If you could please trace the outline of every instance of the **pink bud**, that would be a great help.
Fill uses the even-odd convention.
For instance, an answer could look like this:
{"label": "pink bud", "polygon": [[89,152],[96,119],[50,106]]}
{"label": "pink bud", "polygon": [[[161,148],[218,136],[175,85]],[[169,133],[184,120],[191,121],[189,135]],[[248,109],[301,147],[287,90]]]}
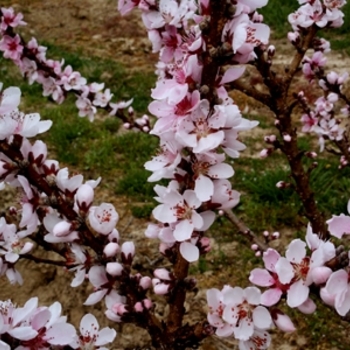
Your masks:
{"label": "pink bud", "polygon": [[276,232],[273,233],[272,236],[274,239],[278,239],[280,237],[280,233],[276,231]]}
{"label": "pink bud", "polygon": [[147,133],[147,131],[148,133],[150,129],[148,128],[150,127],[145,126],[142,128],[143,131]]}
{"label": "pink bud", "polygon": [[130,129],[130,123],[124,123],[123,125],[125,129]]}
{"label": "pink bud", "polygon": [[275,51],[276,50],[274,45],[270,45],[267,50],[268,51],[268,55],[272,57],[273,55],[274,57]]}
{"label": "pink bud", "polygon": [[251,247],[252,250],[257,251],[258,249],[258,245],[256,244],[252,244]]}
{"label": "pink bud", "polygon": [[269,135],[264,137],[264,141],[268,143],[272,143],[276,141],[276,136],[274,135]]}
{"label": "pink bud", "polygon": [[91,205],[94,198],[94,192],[93,188],[89,185],[88,184],[84,184],[80,186],[76,194],[76,199],[77,203],[80,208],[84,208],[86,206],[86,209],[88,209]]}
{"label": "pink bud", "polygon": [[114,276],[119,276],[122,274],[124,267],[123,269],[123,265],[117,262],[110,262],[106,264],[106,271],[109,275]]}
{"label": "pink bud", "polygon": [[276,326],[280,329],[285,332],[292,332],[296,330],[296,329],[290,318],[285,314],[278,310],[277,312],[273,312],[272,314],[273,320]]}
{"label": "pink bud", "polygon": [[261,150],[260,154],[259,154],[262,159],[263,157],[263,159],[267,157],[269,154],[269,153],[268,149],[264,149],[262,150]]}
{"label": "pink bud", "polygon": [[287,36],[289,41],[293,44],[297,43],[299,39],[299,33],[297,32],[289,32]]}
{"label": "pink bud", "polygon": [[117,243],[111,242],[107,244],[104,249],[103,252],[104,253],[106,257],[112,257],[116,255],[119,249],[119,245]]}
{"label": "pink bud", "polygon": [[133,242],[128,241],[123,243],[121,248],[121,252],[127,257],[130,255],[132,259],[134,257],[135,253],[135,246]]}
{"label": "pink bud", "polygon": [[144,299],[143,302],[144,307],[147,309],[151,309],[153,304],[152,305],[152,301],[149,299]]}
{"label": "pink bud", "polygon": [[283,188],[287,187],[286,186],[286,183],[284,181],[280,181],[276,183],[276,187],[280,189]]}
{"label": "pink bud", "polygon": [[269,236],[269,231],[265,230],[263,233],[264,236],[267,237]]}
{"label": "pink bud", "polygon": [[317,153],[315,152],[306,152],[305,155],[310,158],[312,159],[317,158]]}
{"label": "pink bud", "polygon": [[71,223],[69,223],[65,221],[61,221],[54,226],[53,231],[53,235],[57,237],[63,237],[68,235],[71,231]]}
{"label": "pink bud", "polygon": [[200,240],[201,249],[205,251],[205,252],[209,252],[211,248],[210,243],[210,239],[207,237],[202,237]]}
{"label": "pink bud", "polygon": [[152,284],[152,281],[150,277],[149,276],[145,276],[141,278],[139,282],[139,285],[145,290],[150,288]]}
{"label": "pink bud", "polygon": [[326,282],[331,274],[332,274],[332,270],[328,267],[324,266],[321,266],[313,268],[311,272],[314,283],[318,285],[326,283]]}
{"label": "pink bud", "polygon": [[162,295],[164,295],[168,293],[169,291],[169,285],[167,284],[161,283],[159,283],[154,286],[154,290],[155,294]]}
{"label": "pink bud", "polygon": [[223,216],[224,215],[224,211],[223,210],[219,210],[218,213],[219,216]]}
{"label": "pink bud", "polygon": [[159,268],[154,271],[154,276],[159,279],[162,280],[171,280],[170,274],[169,271],[164,268]]}
{"label": "pink bud", "polygon": [[108,236],[108,240],[111,242],[119,242],[119,234],[118,230],[114,228],[110,234]]}
{"label": "pink bud", "polygon": [[283,138],[285,142],[290,142],[292,139],[290,135],[286,134],[285,135],[284,133]]}
{"label": "pink bud", "polygon": [[260,257],[261,255],[261,251],[257,251],[255,254],[256,257]]}
{"label": "pink bud", "polygon": [[142,303],[141,302],[137,302],[134,306],[135,311],[138,312],[142,312],[144,308],[143,307]]}

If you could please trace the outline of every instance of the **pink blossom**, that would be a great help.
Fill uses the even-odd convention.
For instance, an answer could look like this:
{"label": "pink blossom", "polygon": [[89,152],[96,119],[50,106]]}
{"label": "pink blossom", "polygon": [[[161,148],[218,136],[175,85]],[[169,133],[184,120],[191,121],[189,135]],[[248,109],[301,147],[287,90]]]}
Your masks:
{"label": "pink blossom", "polygon": [[107,348],[101,346],[112,342],[115,338],[117,333],[114,329],[107,327],[99,330],[100,326],[96,318],[91,314],[87,314],[81,319],[80,326],[80,331],[81,335],[76,337],[69,345],[75,349],[78,348],[82,350],[96,349],[103,350],[107,350]]}
{"label": "pink blossom", "polygon": [[332,273],[327,282],[325,288],[325,290],[330,297],[331,295],[334,299],[334,306],[339,315],[344,316],[347,314],[350,309],[350,295],[349,276],[348,272],[344,270],[339,270]]}
{"label": "pink blossom", "polygon": [[6,8],[2,7],[1,9],[2,15],[0,27],[0,30],[4,32],[5,31],[10,27],[14,28],[18,26],[21,26],[26,25],[26,22],[22,21],[23,17],[22,13],[15,14],[15,13],[12,7],[8,8]]}
{"label": "pink blossom", "polygon": [[[181,242],[191,238],[194,229],[200,230],[204,223],[202,218],[195,210],[201,205],[201,201],[198,199],[193,190],[186,190],[183,195],[171,189],[169,192],[165,192],[163,196],[158,199],[162,204],[158,205],[153,211],[153,214],[156,219],[163,223],[177,223],[173,233],[176,240]],[[163,188],[156,186],[155,189],[159,193]]]}
{"label": "pink blossom", "polygon": [[115,227],[116,223],[118,222],[119,216],[115,209],[113,205],[109,203],[103,203],[98,207],[91,207],[89,213],[89,222],[93,229],[99,233],[103,235],[107,235],[112,232]]}
{"label": "pink blossom", "polygon": [[[350,218],[348,215],[340,214],[342,215],[338,216],[333,215],[331,219],[327,221],[329,232],[334,236],[338,238],[342,238],[343,234],[350,234]],[[350,200],[347,207],[349,213],[350,210]]]}
{"label": "pink blossom", "polygon": [[[2,92],[0,96],[0,115],[1,115],[12,112],[12,111],[16,110],[19,105],[20,101],[21,93],[20,89],[16,87],[9,87]],[[0,83],[0,92],[1,90],[3,85],[4,84]]]}
{"label": "pink blossom", "polygon": [[0,51],[3,51],[3,54],[5,58],[9,58],[15,61],[19,60],[22,54],[23,50],[23,45],[21,45],[21,40],[18,34],[16,34],[13,38],[7,35],[4,35],[0,41]]}

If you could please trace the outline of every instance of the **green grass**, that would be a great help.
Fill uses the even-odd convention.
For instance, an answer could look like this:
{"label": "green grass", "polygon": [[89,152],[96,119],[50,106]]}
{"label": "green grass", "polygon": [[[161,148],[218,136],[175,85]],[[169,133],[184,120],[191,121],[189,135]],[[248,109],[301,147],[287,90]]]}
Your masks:
{"label": "green grass", "polygon": [[[74,96],[70,95],[62,105],[58,105],[42,96],[42,89],[38,84],[28,85],[23,79],[14,65],[7,60],[0,58],[0,66],[1,80],[5,86],[18,85],[22,91],[22,100],[21,109],[26,112],[39,112],[42,119],[49,119],[53,121],[53,125],[49,132],[40,136],[49,146],[49,151],[60,161],[61,165],[84,171],[85,175],[90,178],[95,178],[101,175],[105,179],[104,183],[112,183],[114,192],[119,194],[126,195],[148,202],[152,201],[154,184],[147,183],[147,179],[150,174],[143,168],[143,164],[155,154],[158,144],[157,138],[140,133],[121,133],[121,122],[116,118],[112,118],[102,111],[98,115],[92,124],[87,118],[79,118]],[[153,86],[155,81],[155,74],[142,72],[127,74],[123,66],[119,63],[109,60],[101,60],[100,58],[86,57],[80,52],[70,52],[49,43],[44,43],[48,48],[48,57],[58,59],[65,57],[66,64],[72,65],[73,69],[81,72],[83,76],[88,77],[88,82],[105,82],[105,86],[111,89],[115,94],[113,101],[126,100],[134,97],[133,107],[140,113],[147,113],[147,107],[150,101],[150,90]],[[147,209],[143,209],[140,214],[135,208],[135,215],[146,216]]]}

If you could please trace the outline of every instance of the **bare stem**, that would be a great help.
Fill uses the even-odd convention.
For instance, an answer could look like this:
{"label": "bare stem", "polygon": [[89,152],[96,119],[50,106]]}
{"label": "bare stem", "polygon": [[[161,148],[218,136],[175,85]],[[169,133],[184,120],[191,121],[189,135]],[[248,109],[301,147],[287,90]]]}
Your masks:
{"label": "bare stem", "polygon": [[246,226],[244,222],[239,219],[231,210],[226,210],[224,211],[226,216],[230,221],[232,223],[238,228],[239,232],[248,237],[253,242],[258,245],[258,246],[261,251],[265,251],[268,249],[268,245],[267,245],[258,238],[255,233]]}

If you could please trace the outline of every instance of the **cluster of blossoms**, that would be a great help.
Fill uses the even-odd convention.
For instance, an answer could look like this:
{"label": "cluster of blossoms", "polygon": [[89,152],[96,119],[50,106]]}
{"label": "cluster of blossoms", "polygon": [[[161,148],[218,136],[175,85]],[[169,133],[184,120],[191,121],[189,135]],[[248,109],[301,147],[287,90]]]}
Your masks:
{"label": "cluster of blossoms", "polygon": [[[45,131],[52,125],[51,121],[40,121],[40,114],[24,114],[18,110],[21,91],[17,88],[11,87],[4,90],[0,96],[0,122],[1,126],[0,145],[0,176],[2,188],[6,185],[17,188],[20,193],[20,208],[12,207],[9,214],[18,224],[8,224],[4,217],[0,218],[0,275],[6,275],[10,282],[22,284],[22,276],[15,267],[18,262],[32,252],[34,245],[32,241],[37,242],[39,237],[52,247],[65,244],[61,254],[65,259],[64,266],[76,274],[70,286],[77,287],[87,278],[94,287],[94,291],[84,303],[91,306],[104,298],[108,309],[106,313],[107,317],[118,323],[127,310],[140,313],[145,309],[150,309],[153,303],[145,296],[147,291],[152,285],[151,277],[131,274],[130,270],[135,251],[134,242],[120,243],[119,234],[115,227],[119,217],[113,205],[109,203],[103,203],[98,206],[93,206],[94,190],[101,179],[84,181],[83,175],[70,176],[67,168],[60,168],[57,161],[47,159],[47,146],[41,141],[37,141],[33,144],[27,139]],[[127,280],[137,289],[133,302],[126,307],[128,299],[117,292],[120,283]],[[31,255],[32,259],[41,259]]]}
{"label": "cluster of blossoms", "polygon": [[[318,134],[321,151],[325,148],[325,140],[330,140],[336,144],[343,139],[345,130],[342,124],[342,118],[348,116],[349,104],[350,101],[342,94],[342,88],[344,83],[348,78],[348,73],[344,73],[340,75],[333,71],[325,75],[324,68],[327,60],[324,54],[330,51],[330,46],[329,42],[323,39],[315,39],[312,43],[312,47],[314,51],[312,57],[304,56],[302,71],[306,79],[311,83],[318,81],[318,84],[324,92],[324,96],[317,99],[314,103],[315,107],[313,109],[308,106],[308,100],[301,91],[298,97],[304,110],[301,120],[303,125],[302,132],[313,132]],[[340,9],[346,4],[346,0],[329,0],[319,1],[299,0],[300,8],[287,18],[295,31],[287,36],[295,46],[299,40],[299,31],[305,28],[309,28],[314,25],[319,28],[330,27],[340,27],[343,23],[344,14]],[[336,102],[341,101],[346,102],[344,107],[340,109],[342,117],[337,116]]]}
{"label": "cluster of blossoms", "polygon": [[[251,271],[249,281],[260,287],[267,288],[263,293],[256,287],[243,288],[226,286],[220,291],[214,288],[207,291],[207,298],[209,307],[208,322],[216,328],[216,335],[226,337],[234,334],[235,338],[240,340],[240,349],[267,349],[270,344],[270,337],[266,330],[274,325],[285,332],[293,332],[295,328],[289,317],[276,307],[282,297],[286,297],[287,305],[309,315],[315,311],[316,305],[310,297],[310,287],[314,286],[320,290],[320,297],[325,304],[335,308],[339,315],[344,316],[350,311],[349,273],[348,269],[349,259],[347,252],[339,252],[331,241],[324,241],[317,235],[313,233],[309,224],[306,236],[306,243],[299,239],[293,240],[288,247],[284,258],[274,249],[270,248],[263,253],[263,259],[266,269],[256,268]],[[330,232],[340,239],[344,232],[350,234],[350,216],[334,216],[329,222],[328,220]],[[332,270],[332,264],[336,259],[344,261],[340,263],[347,268]],[[307,254],[306,246],[311,251],[311,255]]]}
{"label": "cluster of blossoms", "polygon": [[[0,276],[5,274],[11,283],[23,283],[15,264],[26,257],[39,261],[32,253],[36,243],[44,241],[51,248],[60,246],[61,264],[75,274],[70,286],[80,286],[86,278],[95,288],[84,303],[91,306],[104,299],[107,309],[105,316],[115,322],[133,322],[155,333],[155,339],[167,338],[167,326],[172,329],[177,325],[175,336],[179,336],[182,324],[171,319],[168,323],[156,321],[149,292],[167,296],[171,309],[181,316],[186,290],[192,290],[196,281],[187,277],[188,265],[210,250],[210,239],[204,235],[215,219],[216,211],[230,210],[239,203],[240,194],[232,188],[229,178],[235,174],[232,165],[225,163],[226,157],[238,158],[245,146],[239,139],[239,133],[254,128],[258,122],[245,120],[226,87],[243,76],[245,69],[242,65],[267,56],[267,66],[271,66],[274,46],[267,48],[270,30],[256,10],[266,5],[268,0],[250,0],[226,1],[224,12],[217,12],[213,0],[119,0],[119,10],[124,15],[137,6],[142,12],[142,19],[155,52],[159,52],[160,60],[157,66],[158,81],[152,92],[149,110],[157,119],[151,133],[160,139],[160,152],[144,165],[151,173],[149,181],[170,180],[167,186],[155,185],[159,205],[152,211],[157,223],[150,223],[145,233],[147,237],[160,239],[160,253],[176,266],[171,270],[164,268],[154,269],[152,277],[133,272],[134,242],[122,242],[117,231],[118,214],[111,202],[93,206],[94,192],[101,179],[84,181],[83,175],[70,176],[67,168],[61,168],[56,160],[47,159],[47,146],[41,141],[31,142],[27,139],[47,131],[51,126],[51,121],[41,121],[38,113],[26,114],[18,111],[21,92],[16,86],[5,89],[0,96],[0,173],[1,189],[7,184],[21,192],[20,207],[12,207],[9,214],[18,221],[18,226],[0,217]],[[254,269],[250,275],[249,282],[267,289],[262,293],[256,286],[245,288],[225,286],[222,290],[208,289],[207,294],[209,309],[208,322],[193,343],[210,334],[238,339],[240,350],[260,350],[269,348],[270,338],[267,330],[275,326],[288,333],[295,329],[291,319],[276,307],[285,296],[288,306],[310,314],[317,308],[310,296],[310,287],[319,288],[321,299],[343,316],[350,310],[349,263],[347,253],[338,251],[332,242],[323,240],[308,227],[305,243],[298,238],[289,244],[285,257],[269,247],[263,254],[265,269]],[[112,93],[101,84],[90,83],[70,66],[46,58],[46,48],[40,46],[34,38],[27,44],[12,29],[24,24],[23,16],[10,9],[0,8],[0,49],[5,57],[13,60],[30,83],[37,82],[43,85],[44,95],[61,104],[70,90],[76,94],[79,114],[92,120],[100,107],[114,115],[126,108],[132,117],[131,101],[111,103]],[[23,308],[16,308],[9,302],[2,302],[0,309],[0,346],[7,350],[6,340],[20,349],[49,348],[53,346],[81,349],[97,348],[113,340],[117,333],[109,328],[100,331],[96,320],[91,314],[84,316],[81,325],[81,336],[77,337],[74,328],[61,317],[59,304],[38,308],[36,299],[30,299]],[[303,60],[303,74],[309,82],[317,79],[326,95],[315,102],[315,110],[310,110],[303,92],[297,96],[306,113],[302,117],[303,132],[314,131],[324,140],[342,141],[344,130],[335,116],[334,105],[340,98],[348,104],[341,111],[347,115],[350,106],[340,89],[348,76],[332,72],[326,75],[323,70],[326,60],[323,55],[329,48],[326,41],[318,40],[313,43],[314,55]],[[342,25],[344,0],[299,0],[300,8],[288,18],[294,30],[288,37],[296,47],[307,28]],[[334,216],[328,223],[330,232],[339,238],[345,233],[350,233],[350,217]],[[292,143],[292,133],[281,132],[281,142],[273,134],[264,140],[274,146],[260,153],[264,158],[283,143]],[[124,119],[127,127],[136,126],[146,132],[150,131],[150,121],[146,115],[131,124]],[[188,326],[183,326],[185,337],[189,335]],[[280,181],[279,187],[287,186]]]}
{"label": "cluster of blossoms", "polygon": [[107,327],[99,330],[99,325],[95,317],[91,314],[86,314],[82,319],[80,325],[80,335],[78,335],[73,325],[67,323],[67,318],[61,315],[61,306],[59,302],[54,303],[48,307],[38,307],[38,298],[32,298],[27,301],[23,307],[18,307],[9,301],[0,301],[0,348],[4,350],[32,350],[37,349],[48,350],[53,348],[58,349],[74,349],[85,350],[92,349],[107,350],[103,345],[112,342],[116,336],[116,330]]}
{"label": "cluster of blossoms", "polygon": [[[317,79],[320,86],[324,92],[324,96],[318,98],[314,103],[314,110],[308,106],[308,101],[303,92],[299,92],[298,97],[305,112],[301,117],[301,121],[303,125],[302,132],[312,132],[318,135],[321,151],[325,148],[325,140],[330,140],[336,143],[343,140],[345,129],[342,120],[349,115],[348,99],[343,95],[342,90],[344,84],[348,78],[348,73],[344,73],[340,75],[333,71],[327,74],[324,73],[323,67],[327,61],[322,51],[315,51],[312,58],[306,57],[303,62],[303,72],[306,79],[313,83]],[[341,108],[337,107],[340,101],[346,104]],[[339,108],[342,116],[338,115]]]}
{"label": "cluster of blossoms", "polygon": [[[157,71],[159,77],[156,86],[151,95],[154,100],[149,106],[149,111],[158,118],[151,132],[160,138],[161,153],[145,164],[146,169],[152,171],[149,181],[156,181],[163,178],[174,179],[167,187],[156,186],[157,199],[161,204],[153,210],[153,215],[160,223],[150,225],[146,233],[148,237],[161,239],[161,251],[165,252],[178,246],[183,257],[190,262],[198,260],[200,254],[208,250],[208,241],[203,235],[216,218],[213,209],[232,209],[239,201],[239,193],[231,188],[231,183],[226,180],[235,173],[230,165],[225,162],[225,153],[235,159],[245,147],[238,139],[238,133],[256,126],[257,122],[251,122],[243,118],[238,108],[229,97],[224,85],[240,77],[244,72],[244,68],[240,66],[230,68],[223,73],[217,68],[216,85],[209,88],[203,80],[203,70],[208,38],[202,34],[201,28],[206,25],[211,9],[210,1],[171,1],[149,2],[119,1],[119,8],[122,14],[129,12],[133,7],[138,6],[142,11],[142,19],[148,31],[155,52],[160,52],[160,60]],[[242,0],[227,21],[222,31],[222,45],[229,48],[233,62],[245,63],[255,58],[254,48],[268,43],[269,31],[267,26],[260,23],[262,18],[255,12],[256,8],[265,5],[267,1],[252,1],[248,7]],[[189,27],[189,18],[193,18],[195,23]],[[216,96],[214,102],[210,96]]]}
{"label": "cluster of blossoms", "polygon": [[334,27],[339,27],[343,24],[343,20],[344,14],[340,9],[346,4],[346,0],[298,0],[299,4],[301,5],[298,10],[288,16],[288,21],[292,26],[295,32],[289,34],[289,37],[294,39],[299,36],[298,31],[299,33],[300,28],[308,28],[316,24],[319,28],[323,28],[327,26]]}
{"label": "cluster of blossoms", "polygon": [[[97,112],[98,107],[107,110],[113,116],[118,114],[125,123],[128,128],[135,127],[145,132],[149,132],[149,119],[144,117],[134,120],[134,112],[131,106],[132,100],[115,103],[111,102],[113,95],[108,88],[105,89],[105,83],[93,83],[87,84],[87,79],[83,77],[69,65],[64,66],[64,60],[60,61],[45,58],[46,54],[47,48],[38,44],[37,40],[33,38],[27,43],[17,34],[14,33],[13,29],[26,24],[21,13],[16,14],[12,8],[0,8],[0,33],[2,37],[0,41],[0,50],[5,58],[11,59],[19,68],[23,76],[28,79],[29,84],[38,83],[43,86],[43,96],[50,96],[54,102],[61,104],[64,100],[70,91],[76,95],[76,105],[79,110],[79,117],[87,117],[92,121]],[[123,110],[128,108],[128,116],[124,115]]]}

